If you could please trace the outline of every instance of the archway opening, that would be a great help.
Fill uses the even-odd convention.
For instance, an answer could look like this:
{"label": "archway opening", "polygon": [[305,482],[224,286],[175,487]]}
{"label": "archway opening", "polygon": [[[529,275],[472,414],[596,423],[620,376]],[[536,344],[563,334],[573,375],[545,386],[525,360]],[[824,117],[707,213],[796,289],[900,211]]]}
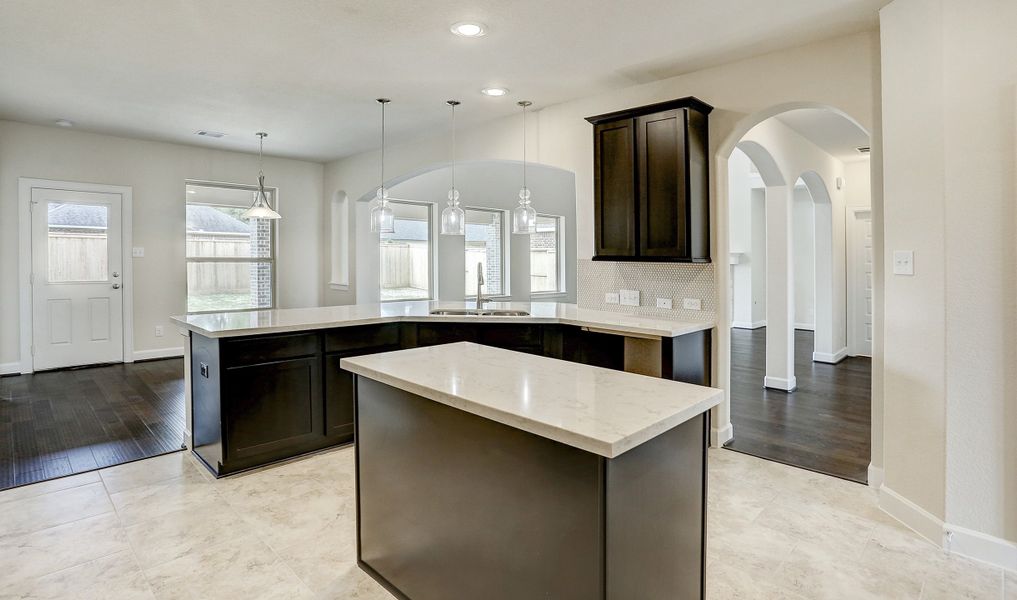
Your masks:
{"label": "archway opening", "polygon": [[848,166],[867,158],[856,149],[869,147],[868,133],[847,116],[831,108],[790,106],[787,110],[766,111],[731,144],[723,144],[718,160],[727,171],[722,193],[729,267],[724,273],[728,332],[728,383],[733,439],[727,445],[734,450],[865,483],[870,456],[871,367],[865,358],[849,358],[848,333],[852,318],[847,301],[853,283],[846,265],[851,242],[846,217],[848,204],[868,204],[868,176],[857,176],[861,168]]}

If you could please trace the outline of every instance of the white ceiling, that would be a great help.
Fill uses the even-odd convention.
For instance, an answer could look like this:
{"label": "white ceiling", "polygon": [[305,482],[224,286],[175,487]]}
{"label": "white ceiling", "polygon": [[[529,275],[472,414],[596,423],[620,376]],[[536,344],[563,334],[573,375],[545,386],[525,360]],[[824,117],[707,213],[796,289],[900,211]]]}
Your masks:
{"label": "white ceiling", "polygon": [[[255,131],[268,130],[267,154],[324,161],[378,147],[376,96],[391,96],[389,124],[395,142],[446,126],[448,97],[461,98],[460,123],[464,126],[512,113],[517,99],[530,99],[539,107],[825,38],[876,28],[878,8],[888,0],[554,0],[430,0],[426,3],[392,0],[3,0],[0,5],[0,118],[47,124],[64,117],[84,130],[238,150],[256,151]],[[477,19],[490,27],[487,35],[475,40],[450,35],[450,23]],[[480,96],[479,89],[489,86],[508,86],[511,95],[497,99]],[[209,139],[193,135],[199,128],[226,132],[225,139]]]}
{"label": "white ceiling", "polygon": [[845,117],[832,111],[819,109],[800,109],[786,112],[775,117],[777,119],[833,156],[845,162],[867,159],[869,154],[860,154],[856,148],[870,145],[870,136],[859,125]]}

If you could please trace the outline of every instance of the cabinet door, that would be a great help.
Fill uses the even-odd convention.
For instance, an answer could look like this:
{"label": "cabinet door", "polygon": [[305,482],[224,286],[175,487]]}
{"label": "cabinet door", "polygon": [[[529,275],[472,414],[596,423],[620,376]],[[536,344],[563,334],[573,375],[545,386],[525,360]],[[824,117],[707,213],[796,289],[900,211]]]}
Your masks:
{"label": "cabinet door", "polygon": [[595,254],[599,257],[631,257],[636,255],[635,147],[634,122],[631,118],[623,120],[599,124],[594,127],[595,142],[594,154]]}
{"label": "cabinet door", "polygon": [[224,375],[223,396],[225,423],[227,461],[239,461],[242,468],[244,459],[258,457],[260,462],[288,457],[321,445],[323,441],[321,371],[320,355],[305,358],[227,368]]}
{"label": "cabinet door", "polygon": [[686,127],[686,110],[680,109],[639,117],[637,121],[636,140],[638,173],[639,237],[639,254],[644,257],[690,259],[688,247],[688,190],[685,147]]}

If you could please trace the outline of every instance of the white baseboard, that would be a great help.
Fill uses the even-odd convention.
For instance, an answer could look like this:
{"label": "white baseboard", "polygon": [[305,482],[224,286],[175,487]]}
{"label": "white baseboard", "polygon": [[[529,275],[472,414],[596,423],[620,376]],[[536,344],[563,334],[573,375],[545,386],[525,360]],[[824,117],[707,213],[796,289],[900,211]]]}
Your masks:
{"label": "white baseboard", "polygon": [[943,548],[944,536],[944,524],[942,520],[888,488],[884,483],[879,489],[879,506],[882,510],[937,546]]}
{"label": "white baseboard", "polygon": [[882,486],[884,479],[884,472],[882,468],[878,468],[870,463],[867,470],[867,485],[878,492],[879,488]]}
{"label": "white baseboard", "polygon": [[761,328],[766,326],[766,320],[762,320],[754,322],[742,321],[733,321],[731,325],[732,328],[743,329],[756,329]]}
{"label": "white baseboard", "polygon": [[133,352],[133,360],[138,361],[166,358],[181,357],[184,355],[184,347],[178,347],[176,348],[171,348],[144,350],[141,350]]}
{"label": "white baseboard", "polygon": [[193,450],[192,437],[192,433],[190,428],[184,428],[184,437],[183,442],[188,450]]}
{"label": "white baseboard", "polygon": [[733,438],[733,426],[729,421],[724,427],[718,428],[714,427],[711,431],[711,447],[717,448],[721,447]]}
{"label": "white baseboard", "polygon": [[797,382],[794,376],[790,379],[766,376],[764,379],[764,387],[786,391],[793,391],[797,386]]}
{"label": "white baseboard", "polygon": [[831,353],[815,352],[813,354],[813,361],[834,364],[838,363],[848,356],[848,351],[847,347],[843,347],[834,353],[830,354]]}
{"label": "white baseboard", "polygon": [[815,323],[794,323],[794,327],[796,330],[815,331]]}
{"label": "white baseboard", "polygon": [[0,375],[16,374],[20,374],[21,370],[21,362],[11,362],[9,363],[0,363]]}
{"label": "white baseboard", "polygon": [[951,554],[956,554],[987,563],[1013,571],[1017,571],[1017,543],[965,528],[950,524],[946,524],[943,529],[944,537],[944,549]]}

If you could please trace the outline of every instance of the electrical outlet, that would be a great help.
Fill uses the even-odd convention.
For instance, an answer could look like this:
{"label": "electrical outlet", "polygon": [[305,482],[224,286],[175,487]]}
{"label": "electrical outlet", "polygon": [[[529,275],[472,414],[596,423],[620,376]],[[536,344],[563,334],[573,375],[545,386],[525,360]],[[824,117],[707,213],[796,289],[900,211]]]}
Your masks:
{"label": "electrical outlet", "polygon": [[687,310],[697,310],[697,311],[702,309],[702,303],[701,299],[695,298],[685,298],[683,301],[683,308]]}
{"label": "electrical outlet", "polygon": [[132,257],[137,258],[141,258],[145,256],[145,251],[144,247],[132,247]]}
{"label": "electrical outlet", "polygon": [[605,293],[605,297],[604,302],[607,304],[619,304],[619,293],[614,293],[609,292]]}
{"label": "electrical outlet", "polygon": [[158,337],[162,337],[164,334],[164,330],[163,326],[159,325],[160,326],[155,326],[155,336]]}
{"label": "electrical outlet", "polygon": [[628,290],[622,289],[620,292],[620,304],[627,306],[640,306],[640,292],[637,290]]}
{"label": "electrical outlet", "polygon": [[656,298],[656,307],[662,309],[672,309],[672,298]]}
{"label": "electrical outlet", "polygon": [[893,251],[893,274],[898,275],[914,275],[914,251],[909,250],[905,251]]}

